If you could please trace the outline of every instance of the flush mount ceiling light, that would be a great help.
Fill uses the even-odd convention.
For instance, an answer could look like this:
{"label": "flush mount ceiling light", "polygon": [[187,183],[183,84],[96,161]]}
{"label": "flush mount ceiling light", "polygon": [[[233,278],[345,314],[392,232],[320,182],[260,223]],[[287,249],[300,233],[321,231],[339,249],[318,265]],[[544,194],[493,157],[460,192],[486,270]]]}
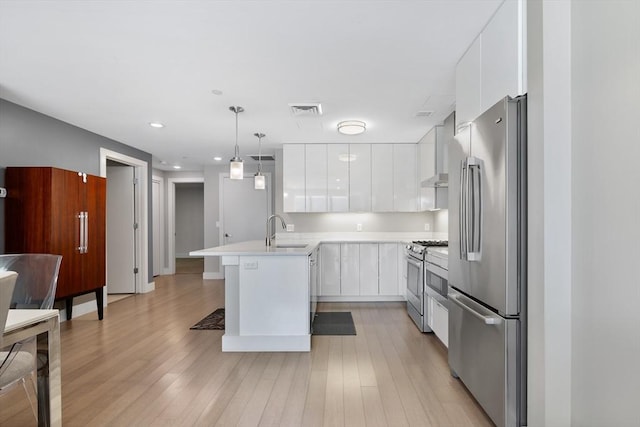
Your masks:
{"label": "flush mount ceiling light", "polygon": [[150,126],[154,128],[162,128],[165,126],[162,123],[158,122],[150,122],[149,125]]}
{"label": "flush mount ceiling light", "polygon": [[235,147],[235,153],[234,157],[230,161],[230,179],[236,179],[240,180],[243,179],[243,160],[239,157],[238,136],[238,114],[244,111],[243,107],[237,106],[230,106],[229,110],[235,113],[236,130]]}
{"label": "flush mount ceiling light", "polygon": [[262,164],[261,147],[261,139],[266,135],[262,133],[254,133],[254,136],[258,137],[259,143],[258,166],[258,172],[254,176],[254,189],[259,190],[264,190],[266,185],[265,178],[261,171]]}
{"label": "flush mount ceiling light", "polygon": [[221,161],[222,159],[221,157],[217,156],[213,158],[215,159],[213,160],[217,161]]}
{"label": "flush mount ceiling light", "polygon": [[362,121],[354,120],[345,121],[339,122],[337,126],[338,132],[347,135],[355,135],[363,133],[366,129],[366,123]]}

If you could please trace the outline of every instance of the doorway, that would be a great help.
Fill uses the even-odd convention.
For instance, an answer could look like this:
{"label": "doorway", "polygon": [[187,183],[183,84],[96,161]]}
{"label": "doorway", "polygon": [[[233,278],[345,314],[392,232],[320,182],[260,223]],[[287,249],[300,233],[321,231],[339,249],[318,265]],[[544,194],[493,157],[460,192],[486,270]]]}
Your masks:
{"label": "doorway", "polygon": [[175,183],[175,190],[175,274],[198,274],[202,275],[204,272],[204,257],[191,257],[188,252],[199,249],[204,248],[204,183],[200,183]]}
{"label": "doorway", "polygon": [[176,186],[182,184],[204,183],[204,178],[196,177],[182,177],[178,178],[167,178],[167,244],[166,248],[167,258],[167,269],[166,273],[171,275],[176,273],[176,204]]}
{"label": "doorway", "polygon": [[[100,152],[100,176],[107,178],[107,162],[110,160],[133,167],[139,191],[135,192],[134,199],[134,203],[136,211],[137,233],[135,233],[135,259],[137,262],[138,271],[135,282],[135,293],[145,293],[155,290],[155,284],[148,281],[149,275],[149,234],[148,229],[149,223],[148,212],[149,214],[148,164],[146,161],[107,149],[101,147]],[[109,279],[107,274],[107,285],[104,290],[105,296],[104,300],[106,305],[108,300],[107,298]],[[107,265],[110,262],[107,256]]]}

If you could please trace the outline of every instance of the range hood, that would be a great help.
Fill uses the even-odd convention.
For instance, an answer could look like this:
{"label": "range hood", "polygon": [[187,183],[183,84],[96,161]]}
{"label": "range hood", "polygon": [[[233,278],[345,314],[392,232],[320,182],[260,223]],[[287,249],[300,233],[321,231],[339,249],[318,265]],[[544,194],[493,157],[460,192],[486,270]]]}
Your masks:
{"label": "range hood", "polygon": [[448,173],[437,173],[437,174],[425,180],[421,181],[421,187],[426,188],[435,188],[448,187]]}

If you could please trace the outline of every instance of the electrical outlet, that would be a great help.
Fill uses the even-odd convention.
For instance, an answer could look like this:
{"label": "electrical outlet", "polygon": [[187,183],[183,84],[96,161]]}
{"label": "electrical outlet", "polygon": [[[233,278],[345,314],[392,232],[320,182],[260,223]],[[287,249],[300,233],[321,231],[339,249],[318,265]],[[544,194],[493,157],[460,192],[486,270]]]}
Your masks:
{"label": "electrical outlet", "polygon": [[356,226],[356,230],[358,231],[362,231],[362,224],[357,224]]}
{"label": "electrical outlet", "polygon": [[294,232],[295,228],[294,224],[287,224],[286,227],[286,231],[289,232]]}
{"label": "electrical outlet", "polygon": [[424,226],[424,231],[430,231],[430,225],[429,223],[425,223]]}
{"label": "electrical outlet", "polygon": [[251,262],[245,262],[244,265],[244,269],[247,270],[253,270],[258,269],[258,263],[257,261],[253,261]]}

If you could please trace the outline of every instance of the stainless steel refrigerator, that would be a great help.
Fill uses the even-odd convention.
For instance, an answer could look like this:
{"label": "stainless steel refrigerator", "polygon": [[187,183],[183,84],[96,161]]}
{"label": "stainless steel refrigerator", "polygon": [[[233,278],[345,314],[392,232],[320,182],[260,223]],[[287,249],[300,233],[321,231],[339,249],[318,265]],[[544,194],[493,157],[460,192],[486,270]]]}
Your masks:
{"label": "stainless steel refrigerator", "polygon": [[459,377],[497,426],[526,426],[526,230],[526,96],[513,99],[506,97],[482,114],[452,140],[449,149],[449,363],[452,375]]}

